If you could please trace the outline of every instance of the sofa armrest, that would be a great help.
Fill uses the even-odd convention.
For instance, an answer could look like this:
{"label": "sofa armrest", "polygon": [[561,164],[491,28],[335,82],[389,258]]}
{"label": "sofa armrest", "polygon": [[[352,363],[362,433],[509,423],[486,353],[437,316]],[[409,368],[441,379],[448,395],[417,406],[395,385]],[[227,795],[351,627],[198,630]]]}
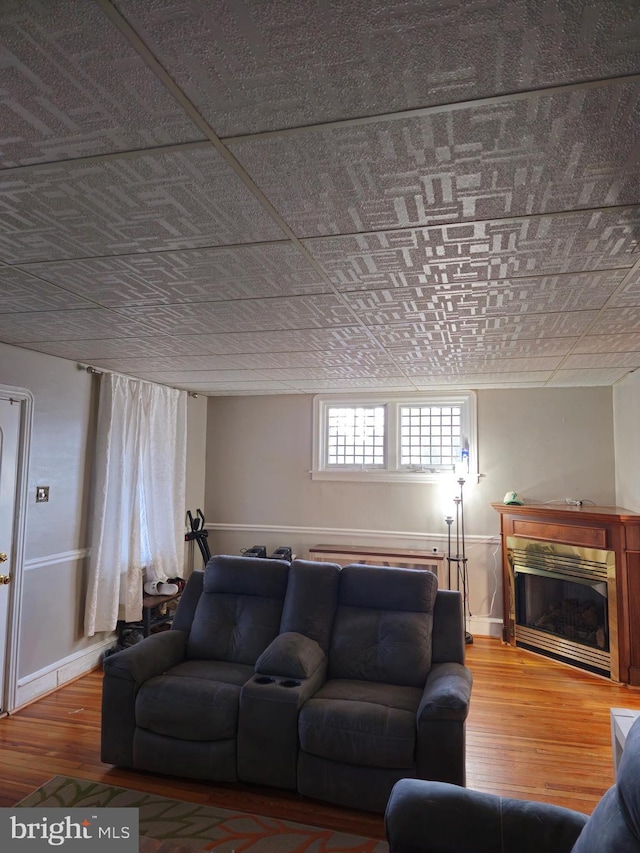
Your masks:
{"label": "sofa armrest", "polygon": [[138,686],[153,677],[160,674],[182,662],[185,656],[186,643],[188,635],[185,631],[170,630],[153,634],[141,641],[106,658],[103,665],[105,676],[113,677],[133,682]]}
{"label": "sofa armrest", "polygon": [[472,682],[471,671],[463,664],[452,662],[434,664],[429,672],[418,711],[418,725],[424,722],[439,720],[449,720],[464,721],[468,715]]}
{"label": "sofa armrest", "polygon": [[101,758],[103,762],[124,767],[134,767],[133,742],[136,728],[135,705],[138,690],[144,682],[181,663],[184,659],[188,633],[172,629],[148,637],[136,644],[107,657],[104,661],[104,674],[102,695]]}
{"label": "sofa armrest", "polygon": [[584,814],[549,804],[510,799],[473,791],[444,783],[404,778],[394,786],[386,809],[385,824],[391,853],[456,853],[460,851],[516,853],[539,853],[544,850],[559,853],[569,853],[588,819]]}
{"label": "sofa armrest", "polygon": [[293,679],[307,679],[326,662],[326,655],[318,642],[304,635],[294,632],[284,632],[276,637],[259,657],[256,662],[255,669],[256,673],[268,675],[275,675]]}

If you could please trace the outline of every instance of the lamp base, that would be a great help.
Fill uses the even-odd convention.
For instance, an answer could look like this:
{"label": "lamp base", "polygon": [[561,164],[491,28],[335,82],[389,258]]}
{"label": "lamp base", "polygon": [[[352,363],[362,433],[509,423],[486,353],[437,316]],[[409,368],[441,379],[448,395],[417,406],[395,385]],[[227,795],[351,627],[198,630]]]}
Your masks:
{"label": "lamp base", "polygon": [[465,631],[465,644],[473,644],[474,640],[472,635],[468,632]]}

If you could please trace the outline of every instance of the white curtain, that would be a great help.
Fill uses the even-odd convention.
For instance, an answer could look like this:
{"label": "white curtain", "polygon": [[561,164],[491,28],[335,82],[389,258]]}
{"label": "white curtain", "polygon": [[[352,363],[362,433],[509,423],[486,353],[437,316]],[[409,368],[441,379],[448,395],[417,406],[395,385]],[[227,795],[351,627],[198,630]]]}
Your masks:
{"label": "white curtain", "polygon": [[184,556],[185,479],[186,471],[186,392],[114,374],[104,374],[101,379],[96,446],[96,466],[87,598],[85,616],[85,634],[91,637],[95,632],[115,630],[117,619],[132,621],[141,619],[143,586],[145,580],[165,581],[169,578],[182,576]]}

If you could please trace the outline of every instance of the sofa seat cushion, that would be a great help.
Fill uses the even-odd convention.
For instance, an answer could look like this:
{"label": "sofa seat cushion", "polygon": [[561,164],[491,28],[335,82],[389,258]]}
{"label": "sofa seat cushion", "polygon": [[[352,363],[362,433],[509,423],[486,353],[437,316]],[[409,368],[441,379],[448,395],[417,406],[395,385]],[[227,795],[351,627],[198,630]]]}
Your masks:
{"label": "sofa seat cushion", "polygon": [[423,691],[418,688],[352,680],[335,679],[327,682],[301,709],[299,723],[300,748],[305,752],[338,762],[381,768],[411,768],[415,763],[416,729],[416,713]]}
{"label": "sofa seat cushion", "polygon": [[193,741],[217,741],[236,737],[240,691],[243,684],[253,676],[253,667],[240,664],[212,661],[187,661],[148,681],[138,691],[135,707],[136,725],[159,735]]}

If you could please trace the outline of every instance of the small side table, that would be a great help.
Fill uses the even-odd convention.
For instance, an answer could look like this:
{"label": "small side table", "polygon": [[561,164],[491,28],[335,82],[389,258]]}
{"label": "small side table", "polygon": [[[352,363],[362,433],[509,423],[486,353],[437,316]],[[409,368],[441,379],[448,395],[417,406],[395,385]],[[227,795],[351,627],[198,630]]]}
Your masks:
{"label": "small side table", "polygon": [[617,776],[618,767],[624,748],[629,731],[634,722],[640,715],[640,711],[621,708],[610,708],[612,748],[614,771],[614,777]]}

